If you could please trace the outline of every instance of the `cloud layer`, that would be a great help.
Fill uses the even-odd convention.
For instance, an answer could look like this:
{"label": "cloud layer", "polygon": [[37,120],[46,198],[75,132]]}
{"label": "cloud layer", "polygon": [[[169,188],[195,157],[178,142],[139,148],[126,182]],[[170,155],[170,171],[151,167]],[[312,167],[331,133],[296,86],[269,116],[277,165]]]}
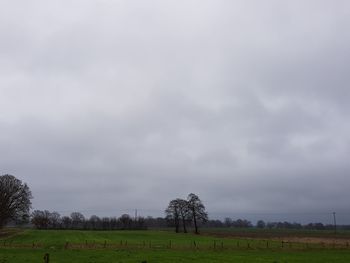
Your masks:
{"label": "cloud layer", "polygon": [[160,215],[170,199],[195,192],[202,198],[212,216],[237,215],[280,213],[300,214],[299,221],[307,217],[304,213],[330,213],[337,210],[344,223],[349,223],[350,145],[349,69],[350,53],[350,5],[348,1],[233,1],[74,1],[1,1],[0,13],[0,172],[13,174],[29,184],[33,192],[35,208],[63,211],[77,210],[110,215],[137,208],[144,210],[144,214]]}

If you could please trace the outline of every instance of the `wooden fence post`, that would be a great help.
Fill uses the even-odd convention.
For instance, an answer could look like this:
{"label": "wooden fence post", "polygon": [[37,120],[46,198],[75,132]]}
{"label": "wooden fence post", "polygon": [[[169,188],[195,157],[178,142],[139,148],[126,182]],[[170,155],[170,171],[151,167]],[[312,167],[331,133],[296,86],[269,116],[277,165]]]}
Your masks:
{"label": "wooden fence post", "polygon": [[45,254],[43,260],[44,258],[44,263],[49,263],[49,254],[47,253]]}

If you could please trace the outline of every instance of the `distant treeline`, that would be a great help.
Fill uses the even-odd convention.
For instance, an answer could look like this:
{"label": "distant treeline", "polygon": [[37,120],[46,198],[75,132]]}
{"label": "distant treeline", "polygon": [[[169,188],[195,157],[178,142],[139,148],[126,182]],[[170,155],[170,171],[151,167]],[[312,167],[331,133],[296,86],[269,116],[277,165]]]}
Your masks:
{"label": "distant treeline", "polygon": [[[128,214],[124,214],[119,217],[101,217],[94,215],[88,218],[85,217],[82,213],[74,212],[69,216],[61,216],[60,213],[47,211],[35,210],[31,215],[31,222],[33,226],[39,229],[75,229],[98,230],[117,230],[157,228],[173,227],[173,221],[160,217],[132,217]],[[208,228],[252,228],[254,227],[262,229],[299,229],[322,230],[334,230],[334,225],[319,223],[311,223],[304,225],[299,223],[281,222],[266,222],[260,219],[255,225],[245,219],[238,219],[236,220],[226,217],[224,221],[218,220],[208,220],[205,224],[199,223],[201,227]],[[338,226],[338,228],[346,229],[350,229],[350,226]],[[189,221],[189,226],[193,227]]]}
{"label": "distant treeline", "polygon": [[75,229],[98,230],[136,229],[146,229],[148,224],[160,223],[155,219],[151,220],[156,222],[150,222],[150,219],[141,217],[133,218],[129,214],[124,214],[118,218],[116,217],[99,217],[93,214],[90,218],[86,218],[83,214],[78,212],[74,212],[69,216],[60,216],[60,214],[56,212],[52,212],[45,210],[43,211],[39,210],[35,210],[31,215],[31,222],[33,226],[39,229]]}
{"label": "distant treeline", "polygon": [[[258,220],[255,226],[255,227],[257,228],[264,229],[300,229],[321,230],[332,230],[334,229],[334,225],[328,224],[324,224],[319,222],[317,223],[311,223],[303,225],[302,224],[293,222],[293,223],[285,221],[283,222],[266,222],[262,220]],[[225,227],[245,228],[249,228],[254,227],[254,226],[250,221],[243,219],[234,220],[230,218],[225,218],[225,219],[222,225]],[[348,226],[341,226],[342,228],[346,228]]]}

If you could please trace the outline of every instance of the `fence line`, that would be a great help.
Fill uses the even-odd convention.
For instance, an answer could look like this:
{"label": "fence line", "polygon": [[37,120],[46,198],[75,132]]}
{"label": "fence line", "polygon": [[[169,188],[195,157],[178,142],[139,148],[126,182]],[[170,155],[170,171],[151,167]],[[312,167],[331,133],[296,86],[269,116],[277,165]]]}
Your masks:
{"label": "fence line", "polygon": [[[296,242],[267,240],[239,239],[236,243],[230,242],[226,242],[222,240],[214,240],[210,242],[201,242],[197,240],[190,240],[185,243],[177,242],[173,240],[163,241],[165,242],[158,242],[151,240],[145,240],[141,242],[133,242],[129,240],[120,240],[120,242],[113,242],[105,240],[102,242],[89,241],[87,240],[82,243],[74,243],[67,241],[63,244],[54,246],[57,248],[66,250],[75,249],[84,249],[88,250],[99,249],[123,249],[127,248],[134,249],[159,249],[182,250],[209,250],[207,249],[216,250],[252,250],[256,249],[263,250],[279,249],[286,250],[297,250],[320,249],[350,249],[349,241],[340,242],[326,243],[322,242],[318,243]],[[16,248],[39,249],[47,248],[51,245],[38,242],[24,243],[16,243],[12,241],[7,241],[5,240],[0,243],[0,248]]]}

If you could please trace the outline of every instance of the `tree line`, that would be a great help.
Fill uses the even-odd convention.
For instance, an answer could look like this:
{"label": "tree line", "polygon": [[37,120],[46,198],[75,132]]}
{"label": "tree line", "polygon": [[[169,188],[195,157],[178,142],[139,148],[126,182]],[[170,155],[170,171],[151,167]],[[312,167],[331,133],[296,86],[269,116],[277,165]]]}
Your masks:
{"label": "tree line", "polygon": [[[199,233],[199,227],[225,227],[248,228],[252,227],[272,229],[302,229],[331,230],[335,225],[319,223],[311,223],[304,225],[299,223],[281,222],[266,222],[259,220],[255,226],[249,221],[245,219],[237,219],[227,218],[223,221],[219,220],[209,220],[203,204],[199,197],[192,193],[188,195],[187,199],[178,198],[170,201],[168,206],[165,211],[166,218],[158,217],[159,218],[145,217],[141,217],[133,218],[129,215],[125,214],[118,218],[114,217],[99,217],[95,215],[87,219],[85,216],[78,212],[74,212],[69,216],[62,216],[56,212],[36,210],[30,215],[32,194],[28,186],[20,180],[12,175],[5,174],[0,176],[0,228],[9,223],[17,224],[30,222],[36,227],[42,229],[96,229],[100,230],[117,229],[144,229],[148,227],[174,227],[176,232],[180,232],[181,228],[186,234],[188,227],[193,226],[195,230],[195,233]],[[350,229],[348,225],[338,227],[342,229]]]}
{"label": "tree line", "polygon": [[92,215],[91,217],[87,218],[80,212],[74,212],[69,215],[71,216],[62,216],[57,212],[51,212],[47,210],[42,211],[40,210],[35,210],[31,215],[31,222],[33,226],[39,229],[74,229],[97,230],[135,230],[146,229],[148,224],[153,220],[157,219],[140,217],[132,218],[129,214],[124,214],[119,217],[100,217],[96,215]]}
{"label": "tree line", "polygon": [[194,229],[196,234],[199,234],[199,225],[204,223],[208,221],[208,215],[206,211],[204,205],[200,199],[196,194],[190,193],[185,201],[185,199],[178,198],[170,201],[168,206],[165,211],[166,217],[170,224],[175,227],[175,231],[176,233],[180,232],[181,225],[184,233],[188,233],[187,226],[193,223]]}
{"label": "tree line", "polygon": [[[300,223],[284,221],[282,222],[266,222],[262,220],[258,220],[256,224],[257,225],[254,225],[249,221],[245,219],[240,219],[234,220],[229,217],[225,218],[223,223],[216,225],[216,227],[222,227],[245,228],[250,228],[255,227],[261,229],[299,229],[322,230],[332,230],[334,229],[334,225],[330,224],[324,224],[319,222],[317,223],[300,224]],[[341,226],[344,227],[346,226]]]}

